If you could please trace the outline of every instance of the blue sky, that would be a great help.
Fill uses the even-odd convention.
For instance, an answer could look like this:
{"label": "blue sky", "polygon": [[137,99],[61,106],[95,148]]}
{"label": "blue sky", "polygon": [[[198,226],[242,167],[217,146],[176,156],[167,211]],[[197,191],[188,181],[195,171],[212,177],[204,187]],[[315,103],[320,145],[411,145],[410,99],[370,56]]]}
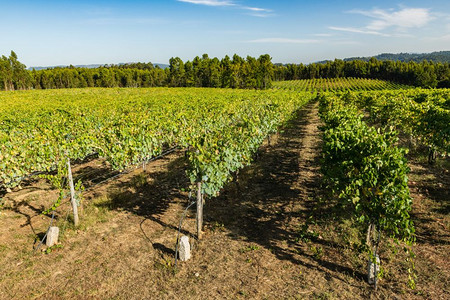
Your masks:
{"label": "blue sky", "polygon": [[11,49],[18,54],[20,60],[28,66],[48,66],[55,65],[133,62],[137,61],[167,63],[170,57],[180,56],[184,61],[204,53],[221,58],[226,55],[256,56],[267,53],[273,57],[273,62],[292,63],[306,63],[327,59],[374,55],[385,52],[425,52],[450,50],[450,0],[410,1],[342,1],[304,0],[296,1],[280,0],[276,1],[224,0],[174,0],[82,1],[70,0],[46,1],[0,0],[0,27],[2,31],[0,39],[0,54],[8,55]]}

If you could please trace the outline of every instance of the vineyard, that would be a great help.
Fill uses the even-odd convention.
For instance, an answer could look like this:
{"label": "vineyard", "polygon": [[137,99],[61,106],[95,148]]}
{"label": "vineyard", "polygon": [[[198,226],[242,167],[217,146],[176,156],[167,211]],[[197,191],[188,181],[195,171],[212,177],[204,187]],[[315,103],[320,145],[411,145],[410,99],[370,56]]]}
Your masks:
{"label": "vineyard", "polygon": [[273,84],[274,88],[285,90],[308,91],[313,92],[332,91],[330,92],[349,91],[371,91],[391,89],[395,90],[400,89],[408,89],[413,87],[405,85],[382,80],[362,78],[325,78],[321,79],[310,79],[274,82]]}
{"label": "vineyard", "polygon": [[135,90],[99,90],[70,90],[15,93],[13,98],[8,94],[3,94],[7,99],[0,98],[0,142],[2,146],[0,183],[5,187],[13,187],[28,175],[56,170],[68,160],[81,161],[94,152],[108,161],[113,168],[122,170],[131,165],[141,163],[158,155],[172,147],[190,148],[189,158],[192,165],[191,177],[195,180],[204,176],[205,192],[209,195],[214,195],[232,173],[250,161],[251,157],[266,136],[276,131],[277,127],[290,118],[293,112],[307,102],[311,96],[300,97],[291,93],[212,90],[175,90],[159,89]]}
{"label": "vineyard", "polygon": [[[198,196],[197,203],[198,213],[201,217],[203,196],[215,196],[225,183],[232,178],[232,174],[251,162],[253,155],[267,136],[275,132],[280,125],[287,121],[295,110],[308,101],[308,96],[302,97],[293,94],[269,92],[261,93],[240,91],[236,92],[212,91],[208,94],[201,90],[179,90],[173,93],[167,90],[160,90],[155,93],[151,90],[127,91],[120,90],[102,91],[83,90],[80,94],[65,90],[57,95],[65,100],[57,102],[49,100],[48,95],[55,97],[54,93],[25,92],[17,95],[23,99],[30,98],[40,103],[35,106],[29,101],[18,101],[13,98],[3,102],[0,141],[2,145],[0,183],[5,188],[12,188],[31,175],[54,171],[56,175],[45,176],[61,191],[58,200],[45,213],[55,210],[65,196],[65,190],[71,190],[71,199],[75,202],[74,183],[64,181],[70,168],[70,161],[81,161],[94,153],[108,162],[113,169],[123,170],[130,166],[142,163],[162,154],[164,150],[176,147],[187,149],[189,165],[187,172],[192,184],[196,184]],[[78,225],[77,205],[73,203],[75,224]],[[198,220],[198,238],[201,234],[202,221]],[[82,182],[77,182],[78,191],[82,188]],[[17,101],[22,107],[15,107]],[[94,99],[100,94],[100,99]]]}
{"label": "vineyard", "polygon": [[[274,82],[273,89],[264,91],[197,88],[96,88],[0,92],[0,264],[8,270],[0,278],[0,298],[99,298],[175,298],[180,296],[195,298],[393,298],[443,298],[448,291],[449,216],[450,90],[425,90],[374,79],[331,78]],[[192,237],[193,259],[174,266],[175,246],[179,232]],[[62,228],[62,240],[58,247],[36,250],[50,221]],[[80,224],[73,225],[75,210],[80,208]],[[59,283],[53,288],[47,281],[56,277]],[[100,173],[99,180],[89,177]]]}

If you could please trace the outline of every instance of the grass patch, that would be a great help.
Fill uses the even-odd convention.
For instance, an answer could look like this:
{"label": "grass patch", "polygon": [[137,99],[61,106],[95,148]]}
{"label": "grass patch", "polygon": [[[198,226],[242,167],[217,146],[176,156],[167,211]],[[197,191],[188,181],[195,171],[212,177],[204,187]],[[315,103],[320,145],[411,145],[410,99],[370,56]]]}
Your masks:
{"label": "grass patch", "polygon": [[257,250],[259,249],[259,246],[255,245],[250,245],[250,246],[242,248],[239,250],[241,253],[245,253]]}
{"label": "grass patch", "polygon": [[71,231],[80,230],[84,231],[98,223],[105,223],[109,221],[113,215],[111,207],[111,200],[107,197],[101,197],[95,199],[85,206],[80,217],[80,223],[78,227],[74,226],[72,211],[68,211],[66,216],[58,220],[57,225],[60,229],[60,240],[63,239],[65,234]]}

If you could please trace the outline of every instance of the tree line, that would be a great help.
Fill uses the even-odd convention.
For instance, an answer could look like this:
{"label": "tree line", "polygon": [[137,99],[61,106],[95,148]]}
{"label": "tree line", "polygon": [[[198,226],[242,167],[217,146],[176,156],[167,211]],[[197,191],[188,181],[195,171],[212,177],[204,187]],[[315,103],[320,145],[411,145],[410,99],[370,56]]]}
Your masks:
{"label": "tree line", "polygon": [[210,58],[206,53],[201,57],[196,57],[191,61],[184,62],[178,57],[170,59],[168,68],[163,69],[150,63],[132,63],[120,65],[107,65],[96,68],[79,68],[72,66],[27,71],[24,65],[19,63],[14,52],[11,52],[11,56],[7,58],[3,55],[0,70],[0,77],[1,89],[6,90],[29,89],[49,89],[95,87],[158,87],[162,86],[177,87],[202,87],[263,89],[270,88],[273,77],[274,66],[269,55],[262,55],[258,58],[248,56],[244,59],[236,54],[231,58],[227,56],[220,60],[216,57]]}
{"label": "tree line", "polygon": [[313,63],[308,65],[298,64],[276,65],[274,76],[274,80],[293,80],[306,79],[347,77],[368,78],[386,80],[409,85],[428,88],[450,88],[450,63],[439,63],[429,62],[425,60],[419,63],[415,62],[385,61],[378,60],[372,57],[369,61],[356,60],[350,61],[345,61],[337,59],[323,63]]}
{"label": "tree line", "polygon": [[353,77],[381,79],[415,86],[431,88],[450,88],[450,64],[424,61],[420,63],[412,62],[388,61],[382,61],[372,58],[368,61],[355,60],[347,61],[337,59],[323,63],[301,64],[272,64],[272,59],[268,54],[262,55],[257,59],[248,55],[245,59],[236,54],[231,57],[227,56],[221,59],[211,58],[206,54],[189,61],[184,62],[178,57],[170,59],[168,68],[163,69],[150,63],[134,63],[119,65],[107,65],[96,68],[59,67],[40,70],[26,70],[25,65],[19,62],[16,54],[12,50],[9,57],[2,56],[0,62],[0,89],[5,90],[38,89],[74,88],[93,87],[158,87],[162,86],[177,87],[203,87],[269,89],[272,81],[325,78]]}

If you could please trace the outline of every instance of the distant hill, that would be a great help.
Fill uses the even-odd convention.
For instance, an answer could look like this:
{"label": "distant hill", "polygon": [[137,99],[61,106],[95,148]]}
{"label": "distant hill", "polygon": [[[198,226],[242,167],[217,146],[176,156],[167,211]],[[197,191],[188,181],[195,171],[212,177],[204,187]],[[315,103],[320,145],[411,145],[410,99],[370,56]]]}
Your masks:
{"label": "distant hill", "polygon": [[[443,63],[450,63],[450,51],[438,51],[440,52],[424,53],[400,53],[396,54],[390,53],[384,53],[374,56],[372,56],[378,60],[388,60],[406,62],[412,61],[417,62],[421,62],[424,60]],[[371,57],[351,57],[349,58],[344,58],[343,61],[351,61],[356,60],[369,61]],[[324,60],[317,63],[325,63],[328,61]]]}
{"label": "distant hill", "polygon": [[[44,66],[46,67],[41,66],[33,67],[29,67],[28,70],[34,70],[32,69],[39,70],[54,68],[61,68],[68,67],[70,66],[62,65],[59,65],[55,66]],[[107,64],[91,64],[87,65],[76,65],[73,67],[80,68],[98,68],[104,66],[110,66]],[[152,64],[156,67],[157,66],[162,69],[169,68],[169,65],[165,64],[157,63]],[[116,65],[124,65],[124,63],[120,63]]]}
{"label": "distant hill", "polygon": [[[28,70],[33,70],[31,69],[40,70],[56,68],[61,68],[68,67],[70,66],[62,65],[58,65],[56,66],[45,66],[29,67]],[[104,65],[96,64],[91,64],[89,65],[76,65],[73,67],[80,68],[97,68]]]}
{"label": "distant hill", "polygon": [[[438,51],[440,52],[424,53],[401,53],[397,54],[387,53],[380,54],[374,57],[379,60],[389,60],[407,62],[412,61],[417,62],[421,62],[424,60],[436,62],[446,63],[450,63],[450,51]],[[344,59],[344,61],[361,60],[367,61],[372,57],[353,57]]]}

